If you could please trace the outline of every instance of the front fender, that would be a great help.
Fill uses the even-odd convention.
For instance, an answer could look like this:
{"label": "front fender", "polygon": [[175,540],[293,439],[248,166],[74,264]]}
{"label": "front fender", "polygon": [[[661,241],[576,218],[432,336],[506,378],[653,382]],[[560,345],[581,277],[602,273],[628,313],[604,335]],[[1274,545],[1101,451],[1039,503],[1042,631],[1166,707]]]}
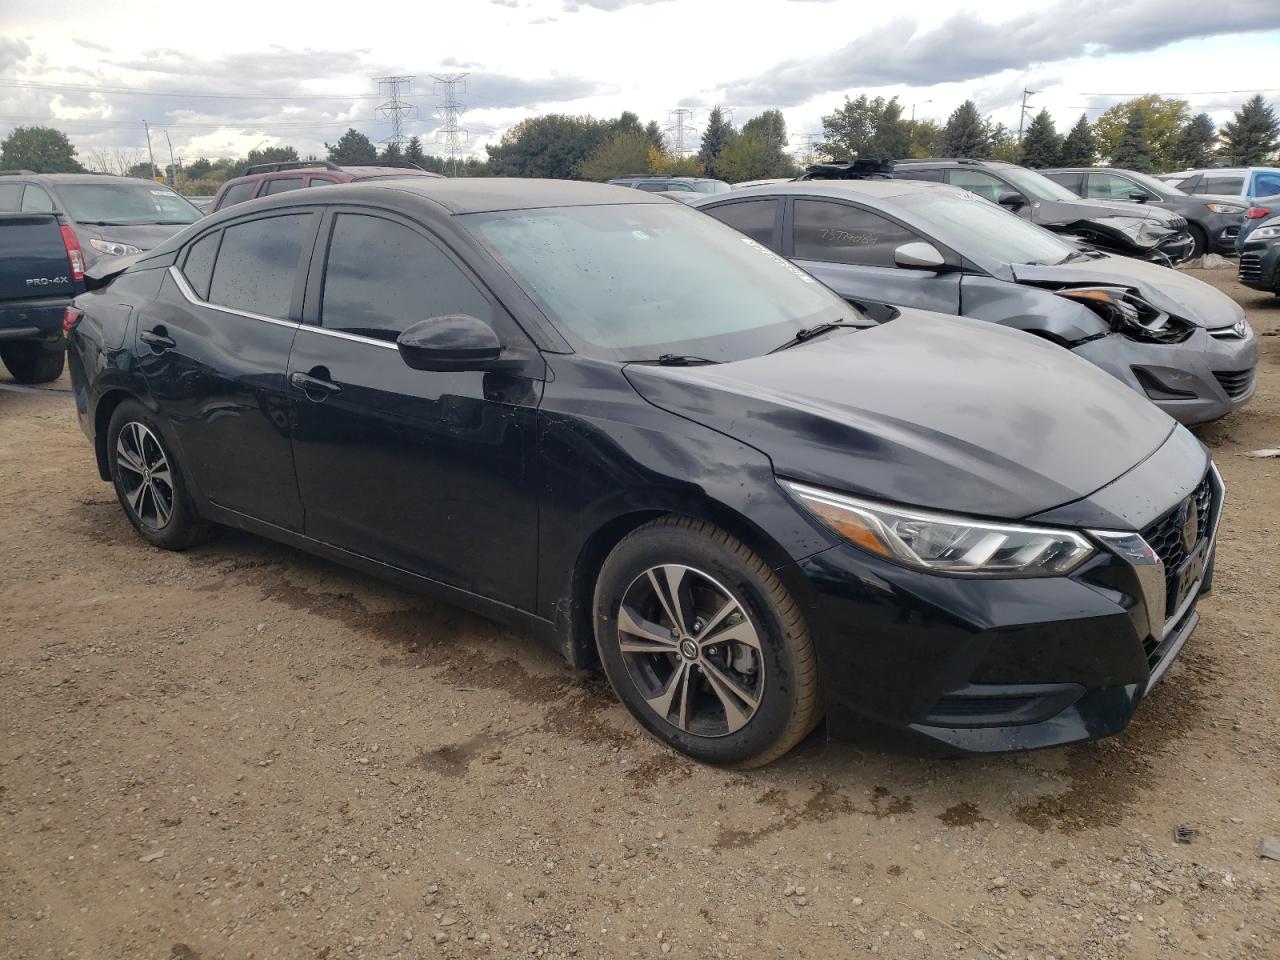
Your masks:
{"label": "front fender", "polygon": [[1071,346],[1111,333],[1109,326],[1095,313],[1084,305],[1059,296],[1050,291],[980,275],[964,275],[961,291],[962,312],[965,316],[1035,333],[1060,344]]}

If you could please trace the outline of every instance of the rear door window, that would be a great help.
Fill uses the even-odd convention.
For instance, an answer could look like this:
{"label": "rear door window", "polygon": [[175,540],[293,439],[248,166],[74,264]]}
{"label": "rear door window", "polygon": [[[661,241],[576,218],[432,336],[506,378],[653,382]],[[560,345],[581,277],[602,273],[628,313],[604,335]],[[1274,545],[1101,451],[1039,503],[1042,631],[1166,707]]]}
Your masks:
{"label": "rear door window", "polygon": [[1235,196],[1242,194],[1244,185],[1244,179],[1243,175],[1217,176],[1210,174],[1204,176],[1194,192],[1198,194],[1211,194]]}
{"label": "rear door window", "polygon": [[203,300],[207,300],[209,296],[209,288],[220,236],[220,232],[215,232],[201,238],[189,247],[182,269],[182,273],[198,297]]}
{"label": "rear door window", "polygon": [[238,224],[225,228],[212,275],[208,299],[211,303],[271,318],[288,318],[305,234],[310,214],[293,214],[284,216],[267,217]]}
{"label": "rear door window", "polygon": [[867,266],[896,267],[894,252],[900,246],[920,239],[916,234],[878,214],[849,205],[830,201],[795,200],[793,221],[794,258]]}
{"label": "rear door window", "polygon": [[930,181],[935,182],[944,182],[944,170],[939,168],[925,169],[918,169],[913,165],[904,165],[899,168],[895,168],[894,173],[895,178]]}
{"label": "rear door window", "polygon": [[229,187],[224,194],[217,209],[224,209],[232,205],[251,199],[258,181],[247,181]]}
{"label": "rear door window", "polygon": [[771,199],[762,199],[721,204],[705,211],[712,217],[740,231],[765,246],[774,247],[773,239],[776,216],[779,201]]}
{"label": "rear door window", "polygon": [[407,327],[428,318],[455,313],[467,314],[489,321],[493,312],[489,302],[451,258],[433,242],[406,225],[376,216],[342,213],[336,217],[329,246],[323,282],[320,324],[327,329],[393,342]]}
{"label": "rear door window", "polygon": [[1043,173],[1044,176],[1071,191],[1079,195],[1082,193],[1082,182],[1084,175],[1079,172],[1060,172],[1058,173]]}
{"label": "rear door window", "polygon": [[1280,193],[1280,171],[1260,171],[1254,173],[1251,188],[1249,192],[1250,196],[1269,196]]}
{"label": "rear door window", "polygon": [[1091,173],[1088,178],[1088,190],[1086,197],[1113,200],[1130,200],[1132,194],[1139,193],[1143,194],[1147,192],[1128,179],[1112,173]]}
{"label": "rear door window", "polygon": [[299,189],[303,188],[303,181],[302,177],[295,177],[291,178],[280,178],[268,180],[266,186],[264,195],[271,195]]}

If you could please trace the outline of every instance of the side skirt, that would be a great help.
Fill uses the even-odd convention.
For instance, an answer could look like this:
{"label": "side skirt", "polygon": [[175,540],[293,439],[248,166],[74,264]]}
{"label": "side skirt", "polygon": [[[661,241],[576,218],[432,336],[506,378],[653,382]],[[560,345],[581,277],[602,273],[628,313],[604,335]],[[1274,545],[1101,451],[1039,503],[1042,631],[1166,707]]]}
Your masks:
{"label": "side skirt", "polygon": [[406,588],[459,607],[513,629],[530,634],[564,655],[565,640],[553,622],[506,604],[396,567],[219,506],[205,499],[201,504],[201,512],[208,520],[261,536],[394,583]]}

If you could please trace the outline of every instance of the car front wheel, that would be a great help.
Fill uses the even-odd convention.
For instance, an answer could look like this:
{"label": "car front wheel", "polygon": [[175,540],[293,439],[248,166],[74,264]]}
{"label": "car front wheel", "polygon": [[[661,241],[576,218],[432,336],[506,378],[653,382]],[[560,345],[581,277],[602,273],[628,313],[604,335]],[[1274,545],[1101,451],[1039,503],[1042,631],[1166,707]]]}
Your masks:
{"label": "car front wheel", "polygon": [[761,766],[783,755],[810,732],[822,717],[815,653],[803,615],[788,590],[757,554],[720,528],[686,517],[665,517],[638,528],[622,540],[607,557],[597,582],[594,601],[595,631],[600,658],[614,691],[639,723],[656,738],[703,763],[743,767]]}

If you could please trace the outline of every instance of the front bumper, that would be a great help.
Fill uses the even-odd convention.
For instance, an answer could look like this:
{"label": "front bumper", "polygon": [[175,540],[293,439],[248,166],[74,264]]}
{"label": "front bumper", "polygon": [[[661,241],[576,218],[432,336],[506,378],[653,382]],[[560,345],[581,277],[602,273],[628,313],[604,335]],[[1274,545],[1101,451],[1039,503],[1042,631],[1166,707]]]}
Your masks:
{"label": "front bumper", "polygon": [[[1197,573],[1195,580],[1180,585],[1177,606],[1167,617],[1166,576],[1149,549],[1143,559],[1105,546],[1070,577],[1047,579],[965,579],[924,574],[884,562],[850,546],[835,547],[800,562],[808,593],[807,612],[818,648],[826,702],[828,735],[833,739],[867,742],[920,754],[990,753],[1055,746],[1116,734],[1126,726],[1144,696],[1160,680],[1198,623],[1196,600],[1210,589],[1217,524],[1224,493],[1213,471],[1208,478],[1212,507],[1194,556],[1181,562],[1179,575]],[[1189,491],[1183,482],[1174,510],[1181,510],[1198,488],[1194,479]]]}
{"label": "front bumper", "polygon": [[1134,340],[1120,334],[1113,334],[1080,344],[1072,350],[1146,397],[1179,422],[1190,425],[1215,421],[1251,401],[1256,389],[1255,372],[1259,357],[1257,336],[1251,331],[1243,338],[1234,335],[1229,328],[1212,331],[1199,327],[1186,342],[1175,344],[1148,343]]}
{"label": "front bumper", "polygon": [[1161,255],[1168,259],[1171,264],[1177,264],[1189,259],[1194,249],[1194,240],[1190,233],[1184,230],[1161,242],[1156,249],[1157,254],[1145,256],[1141,259],[1158,260]]}
{"label": "front bumper", "polygon": [[1241,284],[1250,288],[1268,292],[1280,292],[1280,242],[1246,242],[1241,250],[1238,269],[1238,279]]}

